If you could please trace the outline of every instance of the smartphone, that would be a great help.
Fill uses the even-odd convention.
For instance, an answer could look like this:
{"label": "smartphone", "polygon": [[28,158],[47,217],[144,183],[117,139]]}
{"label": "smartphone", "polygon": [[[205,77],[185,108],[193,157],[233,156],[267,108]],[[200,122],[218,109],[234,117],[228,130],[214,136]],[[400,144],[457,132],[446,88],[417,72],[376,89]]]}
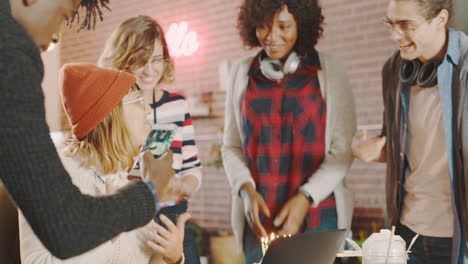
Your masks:
{"label": "smartphone", "polygon": [[141,166],[141,153],[148,151],[150,151],[155,159],[162,157],[166,152],[168,152],[175,136],[177,129],[177,125],[173,124],[163,124],[155,123],[152,127],[141,149],[139,155],[135,159],[134,165],[130,171],[129,174],[136,176],[142,177]]}
{"label": "smartphone", "polygon": [[140,152],[150,151],[156,159],[161,157],[169,150],[174,138],[176,132],[177,126],[174,124],[159,124],[157,123],[153,125],[151,130]]}

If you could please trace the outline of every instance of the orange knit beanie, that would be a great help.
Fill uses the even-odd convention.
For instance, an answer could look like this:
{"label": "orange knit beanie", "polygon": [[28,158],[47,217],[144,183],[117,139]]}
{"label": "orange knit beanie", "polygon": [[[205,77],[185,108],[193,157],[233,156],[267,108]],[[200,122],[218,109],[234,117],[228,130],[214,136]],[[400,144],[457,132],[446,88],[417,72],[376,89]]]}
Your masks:
{"label": "orange knit beanie", "polygon": [[93,64],[87,63],[71,63],[65,65],[60,69],[59,82],[59,88],[63,105],[69,121],[72,127],[72,131],[78,140],[80,140],[95,128],[122,100],[137,80],[130,73],[101,68]]}

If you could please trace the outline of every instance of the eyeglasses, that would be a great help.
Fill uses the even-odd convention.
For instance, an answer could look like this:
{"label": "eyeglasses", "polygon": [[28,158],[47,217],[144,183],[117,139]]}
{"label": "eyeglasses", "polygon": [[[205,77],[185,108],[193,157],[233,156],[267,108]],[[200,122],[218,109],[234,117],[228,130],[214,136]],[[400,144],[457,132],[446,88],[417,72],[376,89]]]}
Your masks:
{"label": "eyeglasses", "polygon": [[124,105],[135,103],[139,103],[142,104],[144,103],[144,97],[139,97],[125,101],[122,102],[123,106]]}
{"label": "eyeglasses", "polygon": [[[163,57],[165,56],[162,53],[161,55],[157,55],[150,57],[148,61],[145,64],[137,63],[130,65],[128,70],[133,73],[135,74],[137,72],[146,69],[144,68],[150,66],[153,67],[160,67],[161,65],[165,65],[165,63],[169,60]],[[144,59],[138,59],[137,57],[136,61],[141,61]]]}
{"label": "eyeglasses", "polygon": [[392,34],[394,30],[395,31],[399,34],[403,36],[404,35],[409,35],[415,32],[419,26],[421,26],[423,23],[416,24],[411,22],[393,22],[386,18],[387,19],[383,19],[382,23],[388,28],[390,34]]}
{"label": "eyeglasses", "polygon": [[166,57],[165,59],[163,55],[157,55],[159,56],[155,56],[151,58],[150,58],[149,62],[153,65],[158,65],[166,62]]}

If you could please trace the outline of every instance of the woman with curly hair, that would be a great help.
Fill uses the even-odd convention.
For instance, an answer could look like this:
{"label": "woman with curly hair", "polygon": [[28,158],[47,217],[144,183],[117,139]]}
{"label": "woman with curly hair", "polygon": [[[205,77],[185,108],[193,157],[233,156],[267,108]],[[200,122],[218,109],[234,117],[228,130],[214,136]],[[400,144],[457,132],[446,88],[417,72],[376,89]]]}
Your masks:
{"label": "woman with curly hair", "polygon": [[[198,149],[195,143],[195,134],[191,116],[188,108],[188,104],[182,95],[161,89],[161,84],[173,82],[174,62],[170,56],[168,47],[162,27],[153,18],[146,16],[137,16],[128,19],[121,23],[110,36],[99,60],[98,64],[104,67],[129,72],[136,77],[138,86],[142,93],[145,104],[150,105],[153,110],[147,117],[150,122],[161,124],[171,123],[177,125],[177,131],[170,147],[173,153],[173,167],[176,173],[174,180],[170,186],[170,198],[164,202],[163,207],[158,213],[168,215],[171,220],[176,222],[178,216],[186,211],[188,206],[186,199],[200,188],[202,175],[201,163],[198,157]],[[194,238],[191,230],[187,227],[185,231],[184,245],[185,263],[192,264],[200,263]],[[175,194],[183,193],[182,201]]]}
{"label": "woman with curly hair", "polygon": [[314,48],[323,31],[321,9],[316,0],[244,0],[238,18],[238,30],[246,47],[262,47],[256,55],[242,59],[234,65],[231,73],[226,101],[225,127],[222,150],[224,166],[233,191],[232,225],[239,246],[244,250],[246,263],[258,262],[262,257],[260,238],[272,232],[283,235],[350,227],[353,206],[351,194],[344,185],[344,178],[353,160],[350,147],[355,128],[355,113],[353,95],[344,67],[336,57],[318,51]]}

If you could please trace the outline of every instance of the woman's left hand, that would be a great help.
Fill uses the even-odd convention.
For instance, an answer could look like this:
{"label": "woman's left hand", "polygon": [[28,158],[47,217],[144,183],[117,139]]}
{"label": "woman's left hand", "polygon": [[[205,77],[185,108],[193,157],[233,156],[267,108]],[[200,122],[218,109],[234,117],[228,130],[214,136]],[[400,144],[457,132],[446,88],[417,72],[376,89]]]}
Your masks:
{"label": "woman's left hand", "polygon": [[273,222],[274,226],[278,227],[282,226],[278,233],[279,236],[288,235],[293,235],[297,233],[307,213],[308,209],[310,205],[309,201],[305,195],[301,193],[298,193],[289,200],[284,206]]}
{"label": "woman's left hand", "polygon": [[147,244],[153,251],[162,255],[165,262],[169,264],[175,263],[179,263],[181,261],[183,252],[183,246],[185,223],[190,217],[190,213],[184,213],[178,217],[177,223],[176,225],[168,218],[162,214],[159,216],[162,222],[166,225],[167,229],[160,225],[152,221],[151,227],[148,231],[149,235],[149,239],[147,242]]}

